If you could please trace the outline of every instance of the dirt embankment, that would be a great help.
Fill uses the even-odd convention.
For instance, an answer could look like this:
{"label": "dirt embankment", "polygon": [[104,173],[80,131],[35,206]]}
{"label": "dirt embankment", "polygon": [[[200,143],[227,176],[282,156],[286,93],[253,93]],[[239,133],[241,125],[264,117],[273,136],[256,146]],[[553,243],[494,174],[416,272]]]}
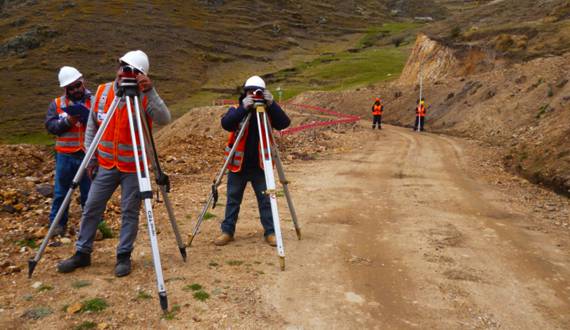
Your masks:
{"label": "dirt embankment", "polygon": [[[476,139],[500,148],[506,167],[536,183],[542,183],[563,194],[570,194],[570,127],[567,119],[570,114],[570,86],[567,74],[570,68],[570,54],[535,59],[531,61],[513,64],[506,61],[491,58],[480,49],[452,49],[421,34],[400,80],[373,88],[366,88],[343,92],[308,94],[302,97],[303,102],[326,106],[341,111],[368,116],[375,96],[382,96],[386,104],[385,121],[402,126],[412,126],[415,115],[414,109],[419,93],[419,61],[423,62],[424,96],[429,107],[426,125],[427,130]],[[492,62],[493,70],[484,70]]]}

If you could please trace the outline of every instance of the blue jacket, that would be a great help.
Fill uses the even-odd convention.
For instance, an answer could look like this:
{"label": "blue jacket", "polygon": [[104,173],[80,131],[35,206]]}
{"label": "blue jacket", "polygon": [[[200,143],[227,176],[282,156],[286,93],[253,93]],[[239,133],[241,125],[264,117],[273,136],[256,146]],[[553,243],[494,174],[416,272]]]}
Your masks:
{"label": "blue jacket", "polygon": [[[250,120],[249,127],[249,133],[247,137],[245,149],[244,160],[242,170],[245,170],[259,168],[259,152],[258,148],[259,142],[259,135],[258,131],[257,118],[254,113]],[[237,130],[240,123],[247,115],[248,110],[244,109],[240,102],[239,108],[231,107],[221,120],[221,124],[224,129],[229,132]],[[290,124],[290,119],[282,109],[275,101],[267,108],[267,112],[272,127],[277,130],[281,130],[287,128]]]}

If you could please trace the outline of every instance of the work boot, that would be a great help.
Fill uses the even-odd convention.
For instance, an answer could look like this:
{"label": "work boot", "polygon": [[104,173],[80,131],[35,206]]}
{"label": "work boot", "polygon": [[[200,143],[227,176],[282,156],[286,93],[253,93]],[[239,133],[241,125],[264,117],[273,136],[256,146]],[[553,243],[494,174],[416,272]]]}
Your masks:
{"label": "work boot", "polygon": [[233,236],[227,233],[223,233],[215,239],[214,244],[218,246],[223,246],[234,240]]}
{"label": "work boot", "polygon": [[52,232],[52,236],[50,237],[63,236],[64,236],[66,232],[66,230],[64,226],[56,225]]}
{"label": "work boot", "polygon": [[265,241],[271,246],[275,247],[277,245],[276,238],[275,234],[271,234],[265,237]]}
{"label": "work boot", "polygon": [[117,255],[117,262],[115,268],[115,273],[116,277],[122,277],[130,274],[131,272],[131,253],[121,253]]}
{"label": "work boot", "polygon": [[69,273],[75,270],[75,269],[90,266],[91,262],[90,253],[82,253],[77,251],[73,256],[69,258],[58,263],[57,268],[58,272],[65,273]]}

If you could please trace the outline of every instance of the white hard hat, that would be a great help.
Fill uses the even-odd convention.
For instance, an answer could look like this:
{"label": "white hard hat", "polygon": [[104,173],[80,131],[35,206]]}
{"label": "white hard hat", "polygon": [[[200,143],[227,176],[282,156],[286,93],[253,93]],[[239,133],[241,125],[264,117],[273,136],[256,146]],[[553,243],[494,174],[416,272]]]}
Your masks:
{"label": "white hard hat", "polygon": [[149,62],[148,57],[143,51],[139,50],[129,51],[122,57],[119,60],[132,66],[145,74],[148,74],[149,68]]}
{"label": "white hard hat", "polygon": [[82,75],[76,68],[68,66],[64,66],[60,68],[60,70],[58,76],[60,87],[64,87],[74,82],[80,78],[82,77]]}
{"label": "white hard hat", "polygon": [[246,89],[258,88],[265,89],[266,87],[266,85],[264,81],[261,77],[257,76],[252,76],[245,82],[244,87]]}

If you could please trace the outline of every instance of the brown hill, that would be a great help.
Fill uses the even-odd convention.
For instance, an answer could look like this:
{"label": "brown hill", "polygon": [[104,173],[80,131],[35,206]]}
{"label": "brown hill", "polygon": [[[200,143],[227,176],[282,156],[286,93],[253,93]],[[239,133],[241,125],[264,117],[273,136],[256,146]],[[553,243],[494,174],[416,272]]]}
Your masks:
{"label": "brown hill", "polygon": [[[166,102],[172,106],[199,91],[207,80],[215,81],[217,77],[207,77],[208,69],[223,63],[245,61],[251,69],[249,74],[255,71],[256,63],[269,63],[277,53],[293,48],[310,49],[317,43],[335,43],[343,40],[346,35],[364,32],[368,26],[378,25],[390,19],[385,1],[360,1],[356,3],[343,1],[174,1],[163,2],[145,1],[130,2],[118,1],[97,2],[84,0],[72,1],[1,1],[0,6],[0,68],[2,72],[0,114],[3,118],[0,128],[3,133],[25,134],[34,131],[42,132],[42,118],[49,102],[60,93],[57,82],[57,69],[63,65],[77,66],[87,79],[90,87],[113,78],[117,59],[129,49],[143,49],[149,54],[151,62],[150,72]],[[411,1],[414,5],[401,12],[402,16],[411,15],[421,8],[434,13],[441,7],[431,5],[430,1]],[[234,72],[230,71],[219,75],[232,76]]]}

